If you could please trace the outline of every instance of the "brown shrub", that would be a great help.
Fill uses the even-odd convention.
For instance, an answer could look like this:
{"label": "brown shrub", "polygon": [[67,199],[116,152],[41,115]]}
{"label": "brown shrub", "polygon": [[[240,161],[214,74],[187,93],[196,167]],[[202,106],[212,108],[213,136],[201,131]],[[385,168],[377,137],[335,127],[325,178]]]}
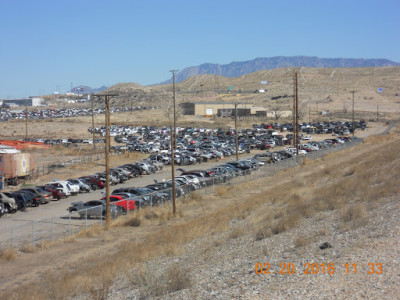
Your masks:
{"label": "brown shrub", "polygon": [[169,293],[177,291],[190,287],[191,283],[190,273],[185,269],[183,269],[180,265],[176,264],[167,268],[165,276],[166,274],[166,280],[167,290]]}
{"label": "brown shrub", "polygon": [[29,243],[30,244],[24,244],[21,250],[23,251],[21,252],[28,253],[32,253],[37,252],[38,248]]}
{"label": "brown shrub", "polygon": [[15,260],[17,258],[18,254],[17,250],[15,248],[11,247],[5,249],[0,251],[0,260],[4,260],[8,261]]}
{"label": "brown shrub", "polygon": [[296,226],[299,221],[301,217],[302,216],[295,214],[297,215],[287,215],[284,217],[280,219],[273,225],[272,229],[272,233],[276,235],[277,234],[284,232]]}
{"label": "brown shrub", "polygon": [[341,216],[342,220],[346,222],[348,222],[359,219],[366,218],[367,216],[367,211],[364,204],[360,203],[361,204],[356,204],[342,209]]}
{"label": "brown shrub", "polygon": [[136,287],[140,288],[140,298],[145,299],[157,297],[187,288],[191,286],[191,277],[189,272],[177,264],[175,264],[168,267],[164,272],[160,272],[159,268],[153,268],[152,266],[140,267],[135,270],[128,275],[130,282]]}
{"label": "brown shrub", "polygon": [[216,190],[217,195],[220,197],[226,196],[228,192],[228,188],[224,186],[218,186]]}
{"label": "brown shrub", "polygon": [[298,248],[303,247],[311,243],[311,238],[306,237],[302,236],[299,236],[295,239],[294,244],[296,248]]}
{"label": "brown shrub", "polygon": [[267,217],[256,227],[255,232],[255,240],[258,241],[272,236],[272,220],[268,217]]}
{"label": "brown shrub", "polygon": [[204,197],[200,192],[196,191],[194,192],[192,192],[189,197],[192,201],[196,202],[203,201],[204,199]]}
{"label": "brown shrub", "polygon": [[130,218],[123,223],[124,226],[139,227],[141,224],[141,219],[137,217],[134,217]]}
{"label": "brown shrub", "polygon": [[246,232],[244,228],[238,227],[234,227],[236,228],[233,228],[230,232],[228,236],[231,239],[237,239],[237,238],[242,236],[246,234]]}

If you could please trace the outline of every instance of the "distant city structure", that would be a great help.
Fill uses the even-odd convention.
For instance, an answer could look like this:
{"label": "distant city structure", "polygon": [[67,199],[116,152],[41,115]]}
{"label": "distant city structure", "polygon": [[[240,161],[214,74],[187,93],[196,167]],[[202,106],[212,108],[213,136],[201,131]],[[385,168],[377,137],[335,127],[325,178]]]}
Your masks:
{"label": "distant city structure", "polygon": [[41,97],[28,97],[30,98],[16,99],[11,99],[3,100],[1,105],[3,106],[1,107],[8,108],[22,106],[42,106],[43,104],[44,99]]}

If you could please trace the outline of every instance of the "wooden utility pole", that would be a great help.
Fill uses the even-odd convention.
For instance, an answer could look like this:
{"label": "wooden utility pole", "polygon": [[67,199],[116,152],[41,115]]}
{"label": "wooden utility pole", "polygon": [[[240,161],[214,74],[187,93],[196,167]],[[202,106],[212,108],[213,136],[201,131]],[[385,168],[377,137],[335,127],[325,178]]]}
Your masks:
{"label": "wooden utility pole", "polygon": [[235,141],[236,157],[236,161],[238,161],[238,137],[237,120],[237,103],[234,103],[235,111]]}
{"label": "wooden utility pole", "polygon": [[296,109],[295,114],[296,132],[296,141],[295,139],[296,145],[296,152],[298,157],[299,139],[299,126],[298,109],[298,75],[296,71],[295,76],[295,107]]}
{"label": "wooden utility pole", "polygon": [[105,97],[105,115],[106,137],[105,149],[106,167],[106,224],[107,228],[109,226],[111,221],[110,210],[110,181],[109,177],[110,161],[109,157],[110,149],[110,142],[109,144],[110,136],[110,117],[109,119],[110,111],[109,97],[107,94]]}
{"label": "wooden utility pole", "polygon": [[92,135],[93,149],[97,148],[96,147],[95,142],[95,135],[94,118],[94,96],[92,93],[90,97],[91,99],[91,108],[92,124]]}
{"label": "wooden utility pole", "polygon": [[26,112],[25,123],[25,140],[29,139],[28,138],[28,103],[27,101],[29,100],[25,99],[25,104],[26,108],[25,106],[26,109],[25,114]]}
{"label": "wooden utility pole", "polygon": [[171,141],[171,163],[172,189],[173,208],[173,215],[177,214],[176,213],[176,201],[175,182],[175,170],[174,151],[174,145],[173,130],[172,126],[170,131]]}
{"label": "wooden utility pole", "polygon": [[293,119],[293,147],[295,147],[296,142],[296,83],[295,74],[295,70],[293,69],[292,77],[293,79],[293,111],[292,115]]}
{"label": "wooden utility pole", "polygon": [[119,95],[115,94],[112,94],[106,93],[108,94],[99,94],[95,96],[100,97],[98,98],[104,97],[105,101],[105,116],[106,138],[105,149],[106,171],[106,225],[108,228],[111,222],[110,207],[110,101],[112,97],[115,97]]}
{"label": "wooden utility pole", "polygon": [[170,70],[171,73],[172,71],[173,79],[173,126],[174,130],[173,134],[174,140],[174,150],[176,150],[176,103],[175,86],[175,73],[180,70]]}
{"label": "wooden utility pole", "polygon": [[379,117],[379,104],[377,104],[376,116],[376,120],[378,123]]}
{"label": "wooden utility pole", "polygon": [[352,92],[352,135],[354,138],[355,130],[354,124],[355,126],[354,117],[354,94],[357,92],[353,90],[354,91],[350,91],[351,94]]}
{"label": "wooden utility pole", "polygon": [[173,196],[172,194],[173,204],[173,215],[177,214],[176,213],[176,204],[175,183],[175,168],[174,155],[174,151],[176,148],[176,105],[175,84],[175,73],[179,70],[170,70],[171,73],[172,71],[173,79],[173,132],[171,129],[171,153],[172,181],[172,190]]}

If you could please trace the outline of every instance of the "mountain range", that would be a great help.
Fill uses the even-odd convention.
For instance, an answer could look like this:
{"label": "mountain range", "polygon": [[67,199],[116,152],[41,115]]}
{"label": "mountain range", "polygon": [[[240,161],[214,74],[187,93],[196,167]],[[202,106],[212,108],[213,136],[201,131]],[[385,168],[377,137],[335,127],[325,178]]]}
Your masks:
{"label": "mountain range", "polygon": [[[366,59],[344,58],[324,58],[304,56],[294,56],[290,57],[278,56],[277,57],[261,58],[240,62],[233,62],[225,65],[206,63],[196,66],[188,67],[175,74],[176,83],[182,81],[194,75],[205,74],[221,75],[227,77],[236,77],[261,70],[266,70],[280,68],[295,68],[300,67],[323,68],[344,67],[348,68],[357,67],[377,67],[400,66],[400,63],[394,62],[387,59]],[[172,79],[167,80],[160,84],[170,84]]]}

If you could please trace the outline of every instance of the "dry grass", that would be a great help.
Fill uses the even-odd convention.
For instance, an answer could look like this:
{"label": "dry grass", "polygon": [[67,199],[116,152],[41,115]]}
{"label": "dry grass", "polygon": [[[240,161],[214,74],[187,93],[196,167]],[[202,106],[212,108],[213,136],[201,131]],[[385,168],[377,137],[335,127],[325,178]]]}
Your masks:
{"label": "dry grass", "polygon": [[24,244],[21,250],[24,253],[34,253],[38,251],[38,248],[34,246],[31,244]]}
{"label": "dry grass", "polygon": [[216,193],[219,197],[223,197],[227,195],[228,193],[228,188],[225,186],[218,186],[216,189]]}
{"label": "dry grass", "polygon": [[[337,161],[343,154],[332,154],[322,160],[310,162],[299,168],[303,174],[296,174],[302,178],[294,177],[294,172],[282,172],[273,178],[256,180],[250,185],[261,192],[245,197],[243,192],[248,185],[243,183],[229,188],[229,192],[237,195],[234,201],[218,209],[186,218],[172,215],[172,209],[168,206],[164,208],[142,209],[121,222],[140,224],[141,228],[148,224],[163,225],[147,235],[144,241],[128,241],[120,245],[115,253],[89,259],[82,265],[70,266],[73,271],[58,278],[54,277],[42,283],[49,287],[48,292],[36,286],[17,290],[20,298],[30,299],[39,298],[70,298],[85,293],[99,300],[108,295],[111,280],[103,274],[109,273],[115,276],[119,272],[130,272],[134,266],[142,270],[130,282],[141,289],[141,297],[152,297],[190,286],[190,273],[177,266],[162,272],[157,268],[141,264],[159,256],[169,257],[181,254],[186,243],[195,239],[227,231],[229,238],[235,239],[249,232],[255,235],[256,240],[267,239],[273,235],[283,233],[295,227],[303,220],[323,211],[332,211],[339,216],[338,220],[345,224],[362,224],[368,217],[368,211],[389,197],[400,193],[400,186],[397,172],[400,168],[400,161],[398,155],[400,140],[395,139],[390,140],[379,147],[367,140],[366,144],[371,146],[370,150],[364,149],[365,144],[351,151],[361,151],[338,165]],[[239,220],[247,218],[249,226],[237,227],[228,231],[230,221],[234,219]],[[294,241],[295,247],[304,247],[313,240],[299,235]],[[83,232],[76,237],[96,237],[102,231],[94,228],[92,233]],[[219,197],[228,195],[228,187],[218,187],[216,193]],[[193,195],[193,203],[200,205],[205,201],[201,195]],[[218,247],[223,241],[215,240],[211,246]],[[57,292],[56,286],[63,286]],[[325,235],[322,231],[316,235]],[[376,151],[383,148],[386,151]],[[324,168],[318,168],[320,163]],[[115,273],[114,268],[120,271]]]}
{"label": "dry grass", "polygon": [[95,237],[99,235],[107,229],[103,226],[99,225],[94,225],[94,226],[84,229],[80,231],[76,234],[76,237],[81,238],[91,238]]}
{"label": "dry grass", "polygon": [[236,239],[240,237],[245,235],[247,232],[245,228],[240,227],[236,227],[232,229],[229,233],[228,237],[231,239]]}
{"label": "dry grass", "polygon": [[299,236],[295,239],[294,244],[296,248],[298,248],[306,246],[312,242],[312,239],[308,237],[300,236]]}
{"label": "dry grass", "polygon": [[141,219],[137,217],[133,217],[127,220],[123,223],[124,226],[137,227],[139,227],[141,224]]}
{"label": "dry grass", "polygon": [[3,260],[7,261],[11,261],[16,259],[18,255],[18,251],[14,248],[12,247],[10,247],[3,250],[0,250],[0,261]]}
{"label": "dry grass", "polygon": [[361,203],[362,204],[357,204],[346,207],[342,209],[341,213],[341,217],[344,222],[348,222],[360,219],[366,218],[367,216],[367,211],[365,205]]}
{"label": "dry grass", "polygon": [[134,272],[128,273],[129,280],[134,287],[140,289],[140,299],[147,299],[160,296],[177,291],[187,288],[191,286],[191,276],[189,270],[182,268],[182,266],[178,264],[174,264],[169,266],[164,270],[160,272],[160,266],[147,266],[138,268]]}

